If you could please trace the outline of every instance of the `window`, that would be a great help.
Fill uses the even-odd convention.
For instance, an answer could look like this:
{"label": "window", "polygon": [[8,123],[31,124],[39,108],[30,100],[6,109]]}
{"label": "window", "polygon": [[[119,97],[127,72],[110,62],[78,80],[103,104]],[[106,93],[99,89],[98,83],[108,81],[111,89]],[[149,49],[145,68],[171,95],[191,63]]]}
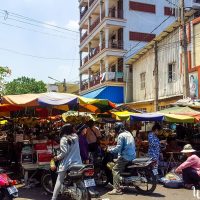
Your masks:
{"label": "window", "polygon": [[168,83],[171,83],[176,81],[176,80],[175,77],[176,79],[175,74],[175,64],[173,63],[169,64],[168,65]]}
{"label": "window", "polygon": [[129,32],[129,40],[134,41],[138,41],[149,42],[154,39],[156,35],[154,34],[149,33],[135,32]]}
{"label": "window", "polygon": [[145,88],[145,79],[146,73],[144,72],[145,73],[141,73],[140,75],[141,89],[142,90],[146,89]]}
{"label": "window", "polygon": [[154,13],[156,13],[156,6],[152,4],[141,3],[139,2],[130,1],[129,4],[129,9],[131,10],[143,12]]}

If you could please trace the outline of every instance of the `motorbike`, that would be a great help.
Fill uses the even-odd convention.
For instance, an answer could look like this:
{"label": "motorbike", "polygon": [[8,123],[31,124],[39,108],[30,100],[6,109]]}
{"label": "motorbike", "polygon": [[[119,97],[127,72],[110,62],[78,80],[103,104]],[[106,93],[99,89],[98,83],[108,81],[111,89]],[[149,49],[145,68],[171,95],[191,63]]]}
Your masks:
{"label": "motorbike", "polygon": [[[133,187],[141,194],[148,195],[153,193],[156,188],[157,184],[156,176],[157,174],[157,169],[155,169],[156,162],[150,158],[138,158],[128,163],[126,167],[124,172],[120,173],[120,187],[129,187],[129,188]],[[110,170],[114,165],[114,163],[108,163]]]}
{"label": "motorbike", "polygon": [[17,182],[16,180],[11,180],[5,170],[1,169],[0,170],[0,199],[3,200],[13,200],[13,199],[18,197],[18,191],[16,187],[14,186],[18,183]]}
{"label": "motorbike", "polygon": [[[85,165],[84,164],[80,165],[74,165],[70,166],[66,173],[66,177],[63,184],[61,188],[61,195],[73,200],[91,200],[91,195],[89,191],[89,188],[95,186],[95,182],[93,178],[94,172],[94,170],[93,165],[87,164],[89,165]],[[42,186],[47,193],[52,194],[53,194],[53,191],[55,183],[55,179],[52,179],[52,173],[49,169],[42,177],[42,181],[41,179]]]}

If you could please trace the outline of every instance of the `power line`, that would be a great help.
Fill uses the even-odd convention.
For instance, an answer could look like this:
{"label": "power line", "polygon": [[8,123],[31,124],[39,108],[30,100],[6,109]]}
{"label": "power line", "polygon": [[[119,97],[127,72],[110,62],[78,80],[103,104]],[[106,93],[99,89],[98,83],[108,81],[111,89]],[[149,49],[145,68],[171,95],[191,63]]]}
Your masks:
{"label": "power line", "polygon": [[10,49],[0,47],[0,50],[6,51],[12,53],[24,56],[31,57],[39,59],[50,60],[54,60],[65,61],[80,60],[78,59],[68,59],[56,57],[46,57],[40,56],[29,54],[24,53],[20,52]]}
{"label": "power line", "polygon": [[[55,25],[43,22],[42,21],[27,17],[16,13],[10,12],[6,10],[0,9],[1,13],[5,14],[5,15],[7,19],[11,19],[14,20],[14,19],[9,17],[9,15],[14,17],[17,18],[24,20],[29,21],[40,24],[44,25],[58,29],[71,32],[74,33],[79,34],[79,32],[77,31],[72,30],[67,28]],[[34,24],[26,22],[23,21],[23,22],[20,20],[16,20],[15,18],[15,20],[20,22],[25,23],[32,25],[34,25]],[[56,29],[51,29],[54,30]]]}
{"label": "power line", "polygon": [[62,35],[53,34],[49,33],[36,30],[32,29],[30,29],[20,26],[7,23],[1,22],[0,21],[1,24],[16,28],[21,29],[28,31],[39,33],[46,35],[57,37],[65,39],[69,39],[69,38],[73,40],[77,40],[77,39],[69,37],[66,37]]}
{"label": "power line", "polygon": [[178,5],[169,0],[164,0],[166,1],[170,4],[176,7],[178,7]]}
{"label": "power line", "polygon": [[[164,20],[149,33],[152,33],[156,30],[164,23],[172,16],[169,16]],[[123,57],[129,53],[131,51],[136,48],[139,44],[143,42],[144,41],[141,41],[139,42],[128,50],[123,56]],[[130,56],[126,57],[126,59],[132,56],[135,52],[133,52]],[[145,40],[147,37],[144,37]]]}

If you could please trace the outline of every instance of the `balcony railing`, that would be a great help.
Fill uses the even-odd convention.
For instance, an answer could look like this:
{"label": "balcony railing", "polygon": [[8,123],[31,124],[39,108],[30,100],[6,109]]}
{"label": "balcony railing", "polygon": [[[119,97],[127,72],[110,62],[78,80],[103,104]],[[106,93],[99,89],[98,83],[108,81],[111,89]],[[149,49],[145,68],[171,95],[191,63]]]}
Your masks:
{"label": "balcony railing", "polygon": [[82,61],[83,65],[88,62],[89,58],[88,59],[88,55],[83,58],[83,63]]}
{"label": "balcony railing", "polygon": [[109,41],[108,47],[112,49],[123,49],[123,41],[119,40],[120,41],[114,40],[110,42]]}
{"label": "balcony railing", "polygon": [[[90,80],[88,79],[84,80],[81,84],[81,91],[83,91],[89,89],[88,84],[89,83],[90,83],[90,87],[93,87],[100,84],[100,82],[106,82],[106,76],[106,72],[105,72],[101,74],[99,72],[97,73],[92,75],[91,79]],[[108,79],[107,81],[112,82],[123,82],[123,72],[107,72]]]}
{"label": "balcony railing", "polygon": [[91,6],[95,0],[89,0],[89,6]]}
{"label": "balcony railing", "polygon": [[84,41],[87,36],[88,36],[87,31],[83,34],[83,35],[80,40],[80,42]]}
{"label": "balcony railing", "polygon": [[88,6],[86,6],[83,11],[80,12],[80,19],[82,19],[82,18],[88,10]]}
{"label": "balcony railing", "polygon": [[90,27],[89,29],[90,33],[100,22],[100,17],[98,17],[93,23]]}
{"label": "balcony railing", "polygon": [[89,58],[91,59],[92,58],[100,52],[100,48],[98,47],[94,48],[92,48],[90,52]]}

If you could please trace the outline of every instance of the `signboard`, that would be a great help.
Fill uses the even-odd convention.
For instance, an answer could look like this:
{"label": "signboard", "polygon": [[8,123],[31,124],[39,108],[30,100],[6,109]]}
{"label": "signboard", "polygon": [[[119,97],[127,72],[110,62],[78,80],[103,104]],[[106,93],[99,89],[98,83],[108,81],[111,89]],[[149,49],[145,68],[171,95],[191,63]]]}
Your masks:
{"label": "signboard", "polygon": [[190,92],[190,96],[193,100],[194,99],[198,98],[198,72],[194,72],[196,73],[190,73],[189,76],[189,80]]}

